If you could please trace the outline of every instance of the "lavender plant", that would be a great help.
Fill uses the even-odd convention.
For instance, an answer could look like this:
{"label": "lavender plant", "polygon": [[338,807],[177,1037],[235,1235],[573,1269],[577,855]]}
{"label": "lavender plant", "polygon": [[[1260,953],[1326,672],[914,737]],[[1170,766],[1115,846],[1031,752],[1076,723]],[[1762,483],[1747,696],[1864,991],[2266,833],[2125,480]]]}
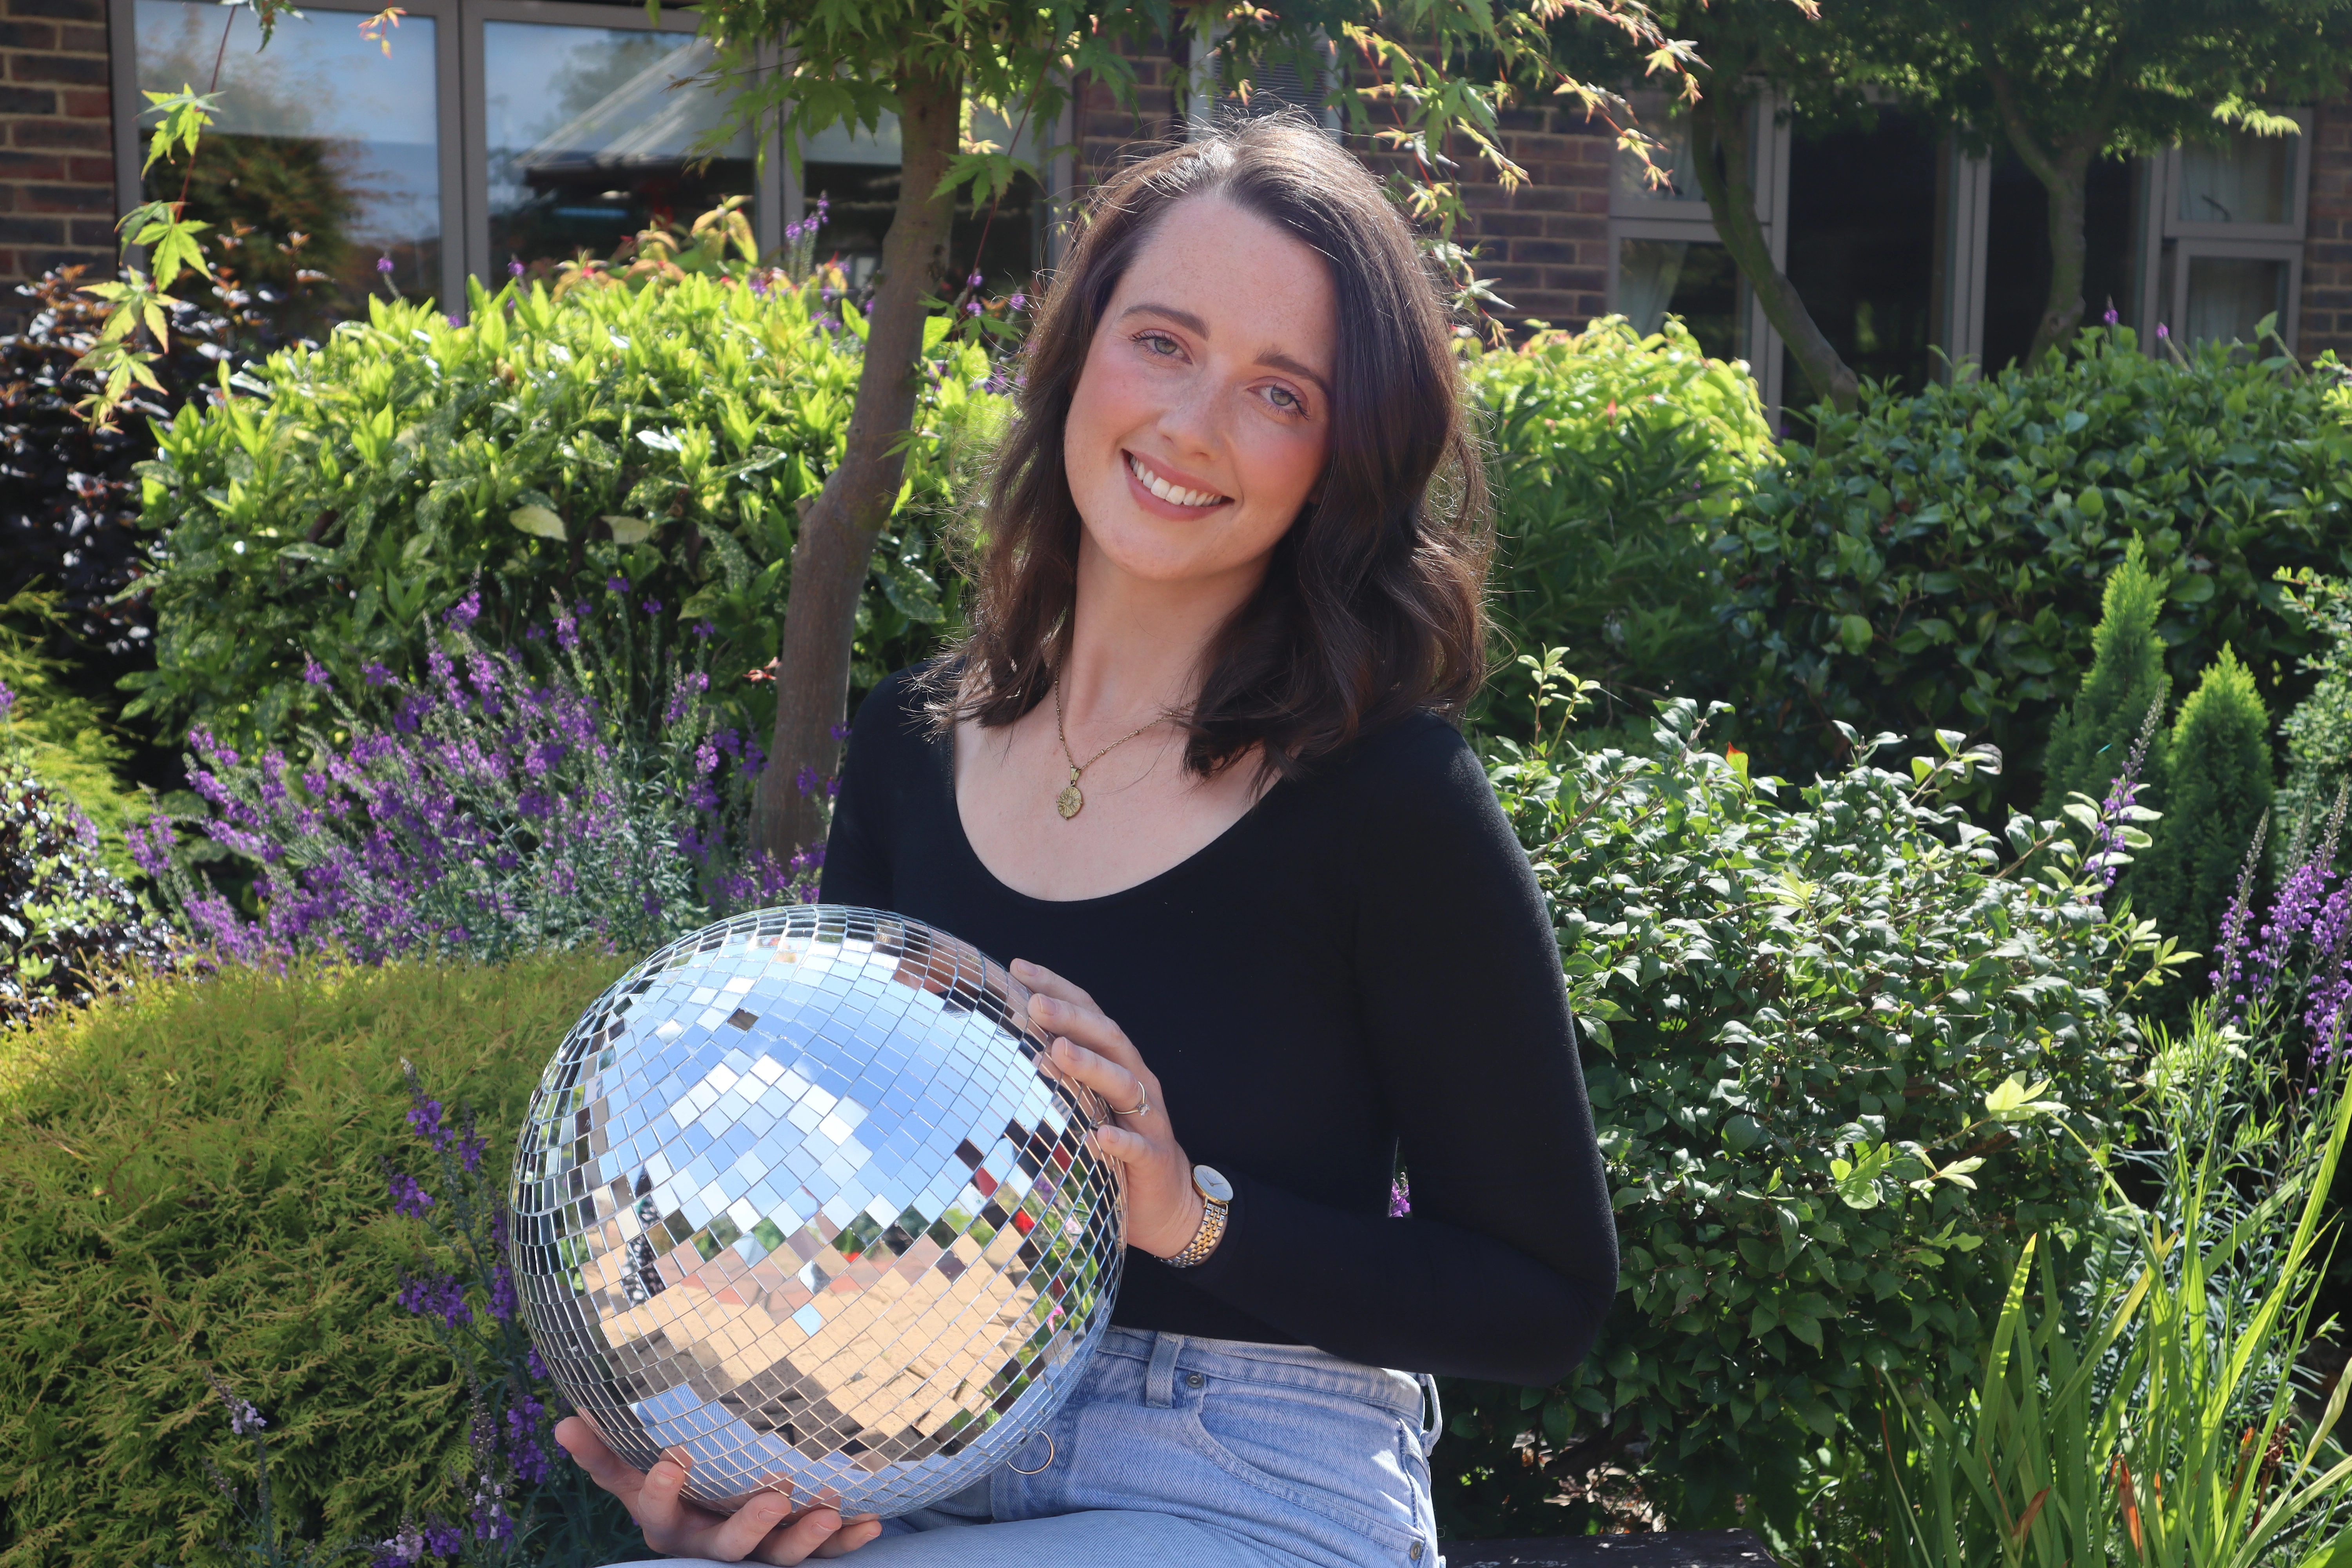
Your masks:
{"label": "lavender plant", "polygon": [[624,1510],[590,1482],[584,1471],[561,1459],[551,1434],[556,1418],[568,1412],[518,1319],[519,1302],[507,1259],[507,1214],[497,1170],[471,1110],[450,1111],[426,1093],[413,1066],[402,1062],[412,1105],[406,1121],[430,1163],[427,1182],[385,1163],[387,1190],[396,1214],[419,1222],[425,1232],[417,1263],[404,1280],[397,1304],[425,1321],[465,1381],[471,1410],[468,1430],[469,1471],[454,1489],[465,1500],[461,1516],[404,1521],[398,1532],[376,1544],[372,1568],[406,1568],[438,1562],[475,1565],[593,1563],[611,1561],[633,1543],[635,1533]]}
{"label": "lavender plant", "polygon": [[2256,828],[2221,922],[2210,983],[2226,1021],[2250,1035],[2277,1031],[2303,1048],[2305,1067],[2316,1068],[2341,1049],[2352,996],[2352,891],[2336,864],[2348,801],[2352,803],[2352,781],[2344,782],[2316,837],[2293,847],[2291,868],[2257,922],[2256,875],[2270,829],[2267,816]]}
{"label": "lavender plant", "polygon": [[281,1544],[271,1480],[269,1447],[266,1435],[268,1423],[253,1404],[238,1395],[222,1378],[207,1368],[204,1378],[226,1409],[233,1435],[248,1439],[254,1450],[257,1481],[250,1498],[217,1464],[208,1463],[215,1486],[229,1502],[243,1529],[245,1540],[229,1550],[265,1568],[327,1568],[357,1556],[359,1549],[352,1545],[301,1542]]}
{"label": "lavender plant", "polygon": [[551,626],[530,626],[520,648],[491,651],[471,635],[480,602],[471,594],[447,611],[421,681],[400,682],[381,664],[366,667],[360,689],[347,693],[314,661],[309,677],[331,702],[337,726],[302,731],[305,756],[271,748],[249,760],[201,725],[191,734],[190,782],[208,809],[183,824],[255,871],[253,919],[190,868],[171,821],[160,816],[131,836],[133,857],[169,890],[191,934],[242,962],[290,952],[337,952],[367,963],[412,952],[499,961],[518,952],[594,943],[622,951],[646,950],[738,907],[811,898],[821,849],[781,862],[744,851],[753,784],[766,760],[755,740],[719,721],[697,638],[684,651],[665,646],[659,601],[632,602],[629,580],[613,576],[602,602],[554,605]]}

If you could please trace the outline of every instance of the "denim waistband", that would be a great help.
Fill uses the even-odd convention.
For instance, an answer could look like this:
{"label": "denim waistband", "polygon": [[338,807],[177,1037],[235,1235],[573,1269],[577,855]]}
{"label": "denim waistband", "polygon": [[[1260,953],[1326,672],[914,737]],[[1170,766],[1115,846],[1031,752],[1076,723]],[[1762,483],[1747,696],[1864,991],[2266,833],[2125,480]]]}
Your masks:
{"label": "denim waistband", "polygon": [[1365,1400],[1425,1427],[1433,1422],[1434,1392],[1424,1378],[1402,1371],[1365,1365],[1313,1347],[1185,1336],[1114,1326],[1108,1328],[1096,1353],[1126,1356],[1147,1363],[1169,1359],[1163,1345],[1172,1346],[1173,1365],[1231,1378],[1284,1384]]}

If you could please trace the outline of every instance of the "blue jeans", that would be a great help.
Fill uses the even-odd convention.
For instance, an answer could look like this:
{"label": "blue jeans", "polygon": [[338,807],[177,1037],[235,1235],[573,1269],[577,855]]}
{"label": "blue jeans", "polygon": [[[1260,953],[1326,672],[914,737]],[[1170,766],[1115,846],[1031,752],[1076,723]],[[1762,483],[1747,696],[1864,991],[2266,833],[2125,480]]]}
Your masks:
{"label": "blue jeans", "polygon": [[885,1521],[883,1535],[842,1561],[857,1568],[1440,1568],[1427,1462],[1440,1429],[1434,1383],[1301,1347],[1199,1339],[1110,1328],[1077,1387],[1049,1426],[983,1481],[922,1511]]}

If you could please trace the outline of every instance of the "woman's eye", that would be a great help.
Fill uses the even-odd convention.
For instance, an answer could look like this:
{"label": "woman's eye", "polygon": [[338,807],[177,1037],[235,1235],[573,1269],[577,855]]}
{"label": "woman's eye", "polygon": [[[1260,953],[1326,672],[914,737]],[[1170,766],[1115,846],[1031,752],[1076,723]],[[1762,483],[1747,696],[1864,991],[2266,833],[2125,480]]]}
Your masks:
{"label": "woman's eye", "polygon": [[1303,412],[1304,403],[1287,388],[1279,385],[1267,388],[1266,396],[1277,409],[1286,413]]}
{"label": "woman's eye", "polygon": [[1179,352],[1179,345],[1172,339],[1159,333],[1145,333],[1138,340],[1153,354],[1163,357]]}

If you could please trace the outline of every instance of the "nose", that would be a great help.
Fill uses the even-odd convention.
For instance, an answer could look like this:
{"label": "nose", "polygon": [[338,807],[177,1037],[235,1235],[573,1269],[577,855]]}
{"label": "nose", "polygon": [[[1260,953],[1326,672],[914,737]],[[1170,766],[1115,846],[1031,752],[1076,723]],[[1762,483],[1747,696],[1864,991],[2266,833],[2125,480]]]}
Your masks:
{"label": "nose", "polygon": [[1222,408],[1213,376],[1199,374],[1185,378],[1180,393],[1163,408],[1158,423],[1161,433],[1178,451],[1206,455],[1216,450],[1221,432]]}

